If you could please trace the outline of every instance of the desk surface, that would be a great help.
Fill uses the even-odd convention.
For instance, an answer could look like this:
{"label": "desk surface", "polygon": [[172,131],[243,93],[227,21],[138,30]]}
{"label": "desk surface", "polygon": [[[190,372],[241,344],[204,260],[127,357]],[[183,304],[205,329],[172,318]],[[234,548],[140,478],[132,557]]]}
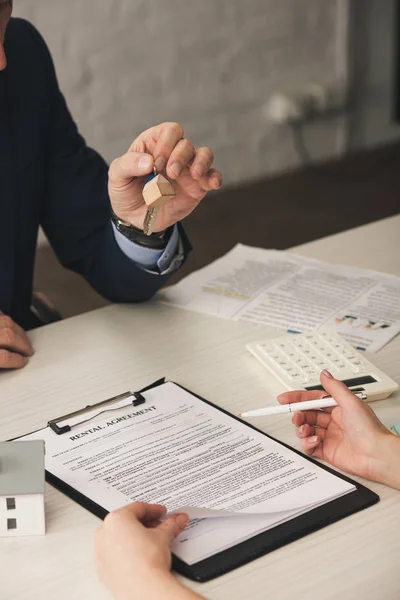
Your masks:
{"label": "desk surface", "polygon": [[[52,417],[132,388],[138,388],[163,375],[184,385],[232,412],[273,402],[264,385],[265,371],[245,350],[245,343],[258,339],[269,330],[247,323],[234,323],[152,303],[141,305],[111,306],[34,331],[30,336],[37,352],[25,370],[0,374],[0,439],[7,439],[41,427]],[[188,584],[210,599],[229,600],[241,599],[308,600],[312,597],[375,600],[379,597],[388,600],[399,598],[398,560],[400,555],[400,493],[368,481],[368,486],[380,495],[381,503],[293,543],[207,584]],[[46,511],[47,535],[43,537],[0,539],[0,600],[7,600],[106,600],[110,596],[97,581],[93,563],[93,534],[99,523],[98,519],[51,487],[46,485]],[[292,249],[300,254],[333,262],[381,270],[400,275],[400,215]],[[399,383],[400,335],[373,357],[373,361]],[[288,418],[284,415],[260,421],[260,428],[297,448],[298,441]],[[400,393],[386,400],[374,403],[373,407],[387,426],[400,420]]]}

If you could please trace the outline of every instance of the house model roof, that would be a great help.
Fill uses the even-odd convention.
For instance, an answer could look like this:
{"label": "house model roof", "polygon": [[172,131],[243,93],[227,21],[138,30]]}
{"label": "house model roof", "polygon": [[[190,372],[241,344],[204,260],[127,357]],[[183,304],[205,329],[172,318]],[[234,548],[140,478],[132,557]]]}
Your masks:
{"label": "house model roof", "polygon": [[44,493],[44,453],[45,455],[44,441],[40,440],[33,440],[31,441],[0,442],[0,496],[11,496]]}

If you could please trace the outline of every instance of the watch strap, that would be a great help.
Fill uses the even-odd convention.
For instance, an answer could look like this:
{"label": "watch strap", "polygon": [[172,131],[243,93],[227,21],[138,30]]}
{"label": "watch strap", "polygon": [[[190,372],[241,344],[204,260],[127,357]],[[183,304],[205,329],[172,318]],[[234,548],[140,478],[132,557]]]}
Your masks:
{"label": "watch strap", "polygon": [[136,227],[131,224],[120,219],[111,208],[111,219],[117,230],[129,240],[141,246],[157,250],[163,250],[166,246],[169,238],[168,229],[148,235],[145,234],[144,231]]}

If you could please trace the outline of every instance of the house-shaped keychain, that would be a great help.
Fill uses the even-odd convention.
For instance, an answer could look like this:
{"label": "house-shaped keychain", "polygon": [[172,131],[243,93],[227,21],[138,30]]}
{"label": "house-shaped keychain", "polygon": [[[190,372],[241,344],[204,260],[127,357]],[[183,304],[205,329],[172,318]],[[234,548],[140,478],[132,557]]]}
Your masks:
{"label": "house-shaped keychain", "polygon": [[0,536],[43,535],[45,531],[44,495],[45,486],[44,472],[44,442],[40,440],[28,441],[4,442],[0,443]]}

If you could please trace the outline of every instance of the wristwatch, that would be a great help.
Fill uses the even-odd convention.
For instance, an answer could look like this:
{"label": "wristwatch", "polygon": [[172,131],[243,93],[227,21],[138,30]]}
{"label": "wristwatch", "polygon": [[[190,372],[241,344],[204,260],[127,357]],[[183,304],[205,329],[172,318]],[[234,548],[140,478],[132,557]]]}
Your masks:
{"label": "wristwatch", "polygon": [[120,219],[111,208],[111,219],[117,230],[129,240],[141,246],[159,250],[165,249],[169,236],[169,229],[147,235],[140,229],[127,222]]}

